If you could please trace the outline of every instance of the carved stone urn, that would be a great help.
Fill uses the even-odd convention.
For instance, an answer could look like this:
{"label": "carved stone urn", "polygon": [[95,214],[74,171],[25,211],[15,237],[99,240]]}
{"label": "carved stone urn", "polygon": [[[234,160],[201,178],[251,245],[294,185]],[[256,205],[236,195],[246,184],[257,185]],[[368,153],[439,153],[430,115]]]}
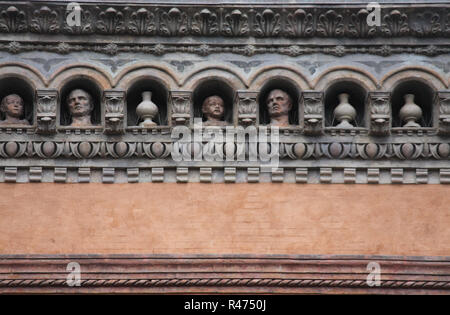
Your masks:
{"label": "carved stone urn", "polygon": [[405,127],[420,127],[420,124],[416,122],[422,117],[422,109],[416,104],[414,102],[415,95],[413,94],[405,94],[404,97],[405,103],[400,110],[399,115],[400,119],[406,123],[402,126]]}
{"label": "carved stone urn", "polygon": [[146,91],[142,93],[142,95],[143,101],[137,106],[136,111],[137,114],[140,120],[144,120],[138,125],[141,127],[152,127],[158,125],[153,120],[158,113],[158,108],[151,100],[152,92],[148,91]]}
{"label": "carved stone urn", "polygon": [[338,95],[339,101],[340,101],[339,105],[335,108],[334,112],[334,116],[337,121],[339,121],[339,124],[335,127],[344,128],[352,128],[355,126],[350,123],[355,120],[357,114],[355,109],[348,101],[350,96],[346,93],[343,93]]}

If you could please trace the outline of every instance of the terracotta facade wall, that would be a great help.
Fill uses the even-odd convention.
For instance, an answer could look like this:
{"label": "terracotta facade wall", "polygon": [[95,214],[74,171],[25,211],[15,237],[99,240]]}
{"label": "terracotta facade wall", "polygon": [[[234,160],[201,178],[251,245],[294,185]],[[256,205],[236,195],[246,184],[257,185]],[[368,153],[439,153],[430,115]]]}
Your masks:
{"label": "terracotta facade wall", "polygon": [[357,254],[427,256],[450,256],[450,191],[447,185],[329,185],[269,184],[162,184],[142,183],[109,185],[101,184],[0,184],[0,254],[7,254],[306,254]]}

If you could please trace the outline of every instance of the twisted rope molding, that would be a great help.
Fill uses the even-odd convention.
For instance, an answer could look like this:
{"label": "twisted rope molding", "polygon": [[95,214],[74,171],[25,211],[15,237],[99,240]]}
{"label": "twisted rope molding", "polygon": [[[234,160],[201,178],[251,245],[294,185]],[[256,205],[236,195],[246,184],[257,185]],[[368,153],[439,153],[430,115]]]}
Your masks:
{"label": "twisted rope molding", "polygon": [[[371,288],[365,280],[341,279],[301,279],[243,278],[239,279],[229,278],[212,278],[208,279],[190,278],[188,279],[86,279],[80,281],[80,287],[200,287],[205,286],[228,287],[236,287],[240,286],[245,287],[319,287],[348,288]],[[450,290],[450,282],[446,281],[428,281],[406,280],[380,280],[380,287],[372,287],[376,288],[411,289],[429,289]],[[0,282],[0,287],[61,287],[68,286],[67,281],[62,279],[58,279],[54,280],[50,279],[2,279]]]}

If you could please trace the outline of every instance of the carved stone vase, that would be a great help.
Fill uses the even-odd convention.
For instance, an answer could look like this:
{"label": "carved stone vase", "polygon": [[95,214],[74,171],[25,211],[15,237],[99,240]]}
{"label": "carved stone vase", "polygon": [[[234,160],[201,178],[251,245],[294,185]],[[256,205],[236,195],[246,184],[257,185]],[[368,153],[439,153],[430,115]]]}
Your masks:
{"label": "carved stone vase", "polygon": [[414,102],[415,95],[413,94],[405,94],[404,97],[405,103],[400,110],[399,115],[400,119],[406,123],[402,126],[405,127],[420,127],[420,124],[416,122],[422,117],[422,109],[416,104]]}
{"label": "carved stone vase", "polygon": [[335,108],[334,112],[334,116],[337,121],[339,121],[339,124],[335,127],[344,128],[352,128],[355,126],[350,123],[355,120],[357,114],[355,109],[349,102],[349,94],[345,93],[343,93],[338,95],[339,101],[340,101],[339,105]]}
{"label": "carved stone vase", "polygon": [[158,113],[158,108],[151,100],[152,92],[148,91],[146,91],[142,93],[142,95],[143,101],[137,106],[136,111],[137,114],[140,120],[144,120],[138,125],[141,127],[152,127],[158,125],[153,120]]}

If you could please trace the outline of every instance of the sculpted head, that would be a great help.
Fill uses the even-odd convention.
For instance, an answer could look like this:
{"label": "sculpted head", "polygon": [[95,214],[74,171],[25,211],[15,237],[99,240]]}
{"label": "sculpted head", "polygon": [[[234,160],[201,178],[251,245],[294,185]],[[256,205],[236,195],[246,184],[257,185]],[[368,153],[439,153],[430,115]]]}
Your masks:
{"label": "sculpted head", "polygon": [[289,112],[292,108],[292,99],[287,93],[282,90],[278,89],[273,89],[269,94],[266,100],[267,107],[271,122],[272,125],[285,126],[289,125]]}
{"label": "sculpted head", "polygon": [[81,89],[76,89],[71,91],[68,96],[66,101],[67,105],[72,118],[72,122],[71,126],[88,126],[92,125],[91,120],[91,114],[94,108],[93,100],[90,94],[85,91]]}
{"label": "sculpted head", "polygon": [[20,120],[24,114],[24,101],[19,95],[15,94],[10,94],[2,99],[0,107],[0,111],[5,115],[5,120],[1,122],[4,124],[25,124],[29,125],[29,122],[26,120]]}
{"label": "sculpted head", "polygon": [[214,95],[206,98],[202,105],[202,112],[206,119],[205,125],[221,125],[227,123],[223,120],[225,111],[223,99],[220,96]]}

